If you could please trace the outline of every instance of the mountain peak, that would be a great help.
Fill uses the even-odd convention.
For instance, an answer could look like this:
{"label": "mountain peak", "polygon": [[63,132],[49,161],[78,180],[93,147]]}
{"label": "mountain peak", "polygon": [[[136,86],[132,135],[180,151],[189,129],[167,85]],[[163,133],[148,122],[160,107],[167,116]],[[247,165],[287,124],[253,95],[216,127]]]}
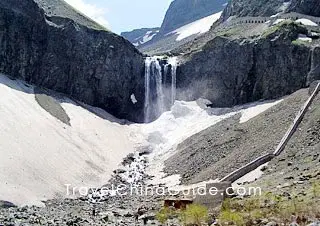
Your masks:
{"label": "mountain peak", "polygon": [[166,34],[167,33],[185,25],[197,20],[213,14],[219,12],[223,10],[228,0],[174,0],[171,4],[166,14],[163,22],[161,28],[160,33]]}

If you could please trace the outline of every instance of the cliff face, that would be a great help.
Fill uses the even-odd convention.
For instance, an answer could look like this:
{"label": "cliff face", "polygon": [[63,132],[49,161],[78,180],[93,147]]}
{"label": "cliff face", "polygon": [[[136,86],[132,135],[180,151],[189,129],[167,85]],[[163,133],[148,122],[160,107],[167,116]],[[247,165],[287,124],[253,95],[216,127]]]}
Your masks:
{"label": "cliff face", "polygon": [[263,99],[270,99],[282,97],[308,85],[312,81],[320,78],[319,68],[320,66],[318,58],[320,49],[319,47],[313,47],[302,44],[295,44],[293,41],[297,39],[298,35],[308,32],[303,28],[292,23],[283,25],[275,32],[253,39],[248,39],[224,37],[219,36],[210,41],[199,51],[186,56],[177,71],[178,85],[178,99],[193,100],[202,97],[211,100],[216,107],[229,107],[235,105]]}
{"label": "cliff face", "polygon": [[[125,39],[105,30],[93,22],[82,16],[62,1],[42,1],[40,6],[46,2],[55,5],[45,8],[45,13],[33,0],[1,0],[0,5],[0,71],[13,77],[25,80],[36,85],[64,93],[78,100],[104,109],[118,117],[141,122],[143,118],[144,86],[144,61],[142,55]],[[134,104],[129,97],[134,94],[138,102]],[[68,13],[72,15],[78,15],[78,18],[69,16],[74,19],[68,18]],[[63,7],[64,11],[59,10]]]}
{"label": "cliff face", "polygon": [[292,0],[292,2],[289,7],[288,10],[300,13],[319,17],[320,15],[320,1],[316,0]]}
{"label": "cliff face", "polygon": [[225,9],[223,13],[223,18],[226,19],[232,16],[242,17],[245,16],[271,16],[276,14],[280,12],[284,12],[286,13],[291,12],[295,12],[309,15],[314,16],[320,16],[320,2],[317,0],[268,0],[263,1],[257,0],[231,0],[228,5]]}

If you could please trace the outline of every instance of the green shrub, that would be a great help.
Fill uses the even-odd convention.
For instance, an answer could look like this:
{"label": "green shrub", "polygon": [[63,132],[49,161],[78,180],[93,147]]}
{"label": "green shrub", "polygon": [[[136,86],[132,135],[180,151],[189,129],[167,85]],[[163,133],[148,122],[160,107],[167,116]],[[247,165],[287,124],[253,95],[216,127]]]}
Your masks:
{"label": "green shrub", "polygon": [[263,32],[262,37],[267,37],[272,34],[278,31],[282,26],[291,24],[292,23],[294,22],[290,20],[285,20],[275,25],[273,25]]}
{"label": "green shrub", "polygon": [[234,212],[231,210],[225,210],[223,211],[222,211],[218,218],[220,223],[223,225],[230,225],[230,223],[234,225],[240,226],[244,226],[245,224],[244,218],[243,218],[242,214],[238,212]]}
{"label": "green shrub", "polygon": [[308,44],[308,42],[297,39],[297,40],[292,41],[292,44],[295,45],[304,45]]}
{"label": "green shrub", "polygon": [[162,208],[156,215],[156,218],[160,223],[164,225],[165,223],[166,225],[166,223],[170,217],[172,213],[172,212],[169,208],[165,207],[166,208]]}
{"label": "green shrub", "polygon": [[199,226],[201,226],[204,221],[205,223],[208,219],[208,209],[204,206],[196,204],[192,204],[187,206],[186,210],[182,211],[180,215],[180,220],[181,220],[183,224],[193,224]]}
{"label": "green shrub", "polygon": [[320,182],[318,181],[313,181],[312,184],[312,194],[314,199],[320,198]]}

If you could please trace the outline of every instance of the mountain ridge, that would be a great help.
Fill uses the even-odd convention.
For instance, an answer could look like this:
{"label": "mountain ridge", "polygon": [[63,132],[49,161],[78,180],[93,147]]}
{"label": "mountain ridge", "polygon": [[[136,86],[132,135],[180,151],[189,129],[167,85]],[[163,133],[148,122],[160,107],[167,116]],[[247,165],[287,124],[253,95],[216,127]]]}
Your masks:
{"label": "mountain ridge", "polygon": [[[170,5],[165,15],[161,26],[158,33],[148,42],[138,46],[138,49],[143,52],[149,53],[149,50],[153,48],[157,49],[159,45],[168,45],[165,51],[172,49],[192,39],[199,34],[192,34],[192,38],[178,41],[176,39],[176,34],[172,33],[174,31],[182,27],[219,12],[223,10],[227,3],[227,0],[174,0]],[[123,32],[126,38],[133,43],[136,43],[130,38],[128,38],[128,34],[130,37],[130,33],[135,33],[135,31],[130,32]],[[168,46],[172,45],[172,47]]]}
{"label": "mountain ridge", "polygon": [[160,29],[160,27],[155,27],[157,28],[147,28],[135,29],[131,31],[127,32],[122,32],[120,35],[129,41],[134,45],[137,46],[145,44],[148,42],[150,42],[159,31]]}

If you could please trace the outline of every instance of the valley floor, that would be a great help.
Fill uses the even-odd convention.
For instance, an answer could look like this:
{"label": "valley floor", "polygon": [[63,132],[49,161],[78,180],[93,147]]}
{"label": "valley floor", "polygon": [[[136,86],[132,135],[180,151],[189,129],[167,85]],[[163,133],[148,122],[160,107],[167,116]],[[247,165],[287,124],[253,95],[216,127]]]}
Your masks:
{"label": "valley floor", "polygon": [[[17,80],[12,80],[1,74],[0,79],[0,117],[7,120],[1,120],[0,132],[1,142],[0,149],[1,155],[0,164],[1,168],[0,179],[1,199],[20,205],[29,204],[45,204],[45,207],[18,207],[0,210],[0,224],[10,225],[26,223],[30,225],[138,225],[143,223],[139,217],[143,216],[155,224],[154,215],[162,205],[163,197],[158,195],[141,196],[137,195],[120,197],[100,194],[77,198],[65,196],[67,184],[74,186],[100,187],[108,181],[107,185],[137,183],[157,185],[166,188],[176,186],[181,182],[185,185],[221,178],[232,171],[242,166],[262,154],[273,150],[284,134],[302,105],[308,97],[308,89],[301,90],[280,100],[250,104],[229,109],[213,109],[206,107],[206,101],[189,102],[177,101],[170,111],[165,113],[156,121],[146,124],[135,124],[116,119],[102,110],[75,102],[58,94],[39,89]],[[287,189],[298,188],[301,193],[314,180],[319,180],[319,117],[320,96],[318,96],[309,111],[301,126],[283,155],[275,159],[265,168],[261,179],[254,183],[268,191],[283,192]]]}

